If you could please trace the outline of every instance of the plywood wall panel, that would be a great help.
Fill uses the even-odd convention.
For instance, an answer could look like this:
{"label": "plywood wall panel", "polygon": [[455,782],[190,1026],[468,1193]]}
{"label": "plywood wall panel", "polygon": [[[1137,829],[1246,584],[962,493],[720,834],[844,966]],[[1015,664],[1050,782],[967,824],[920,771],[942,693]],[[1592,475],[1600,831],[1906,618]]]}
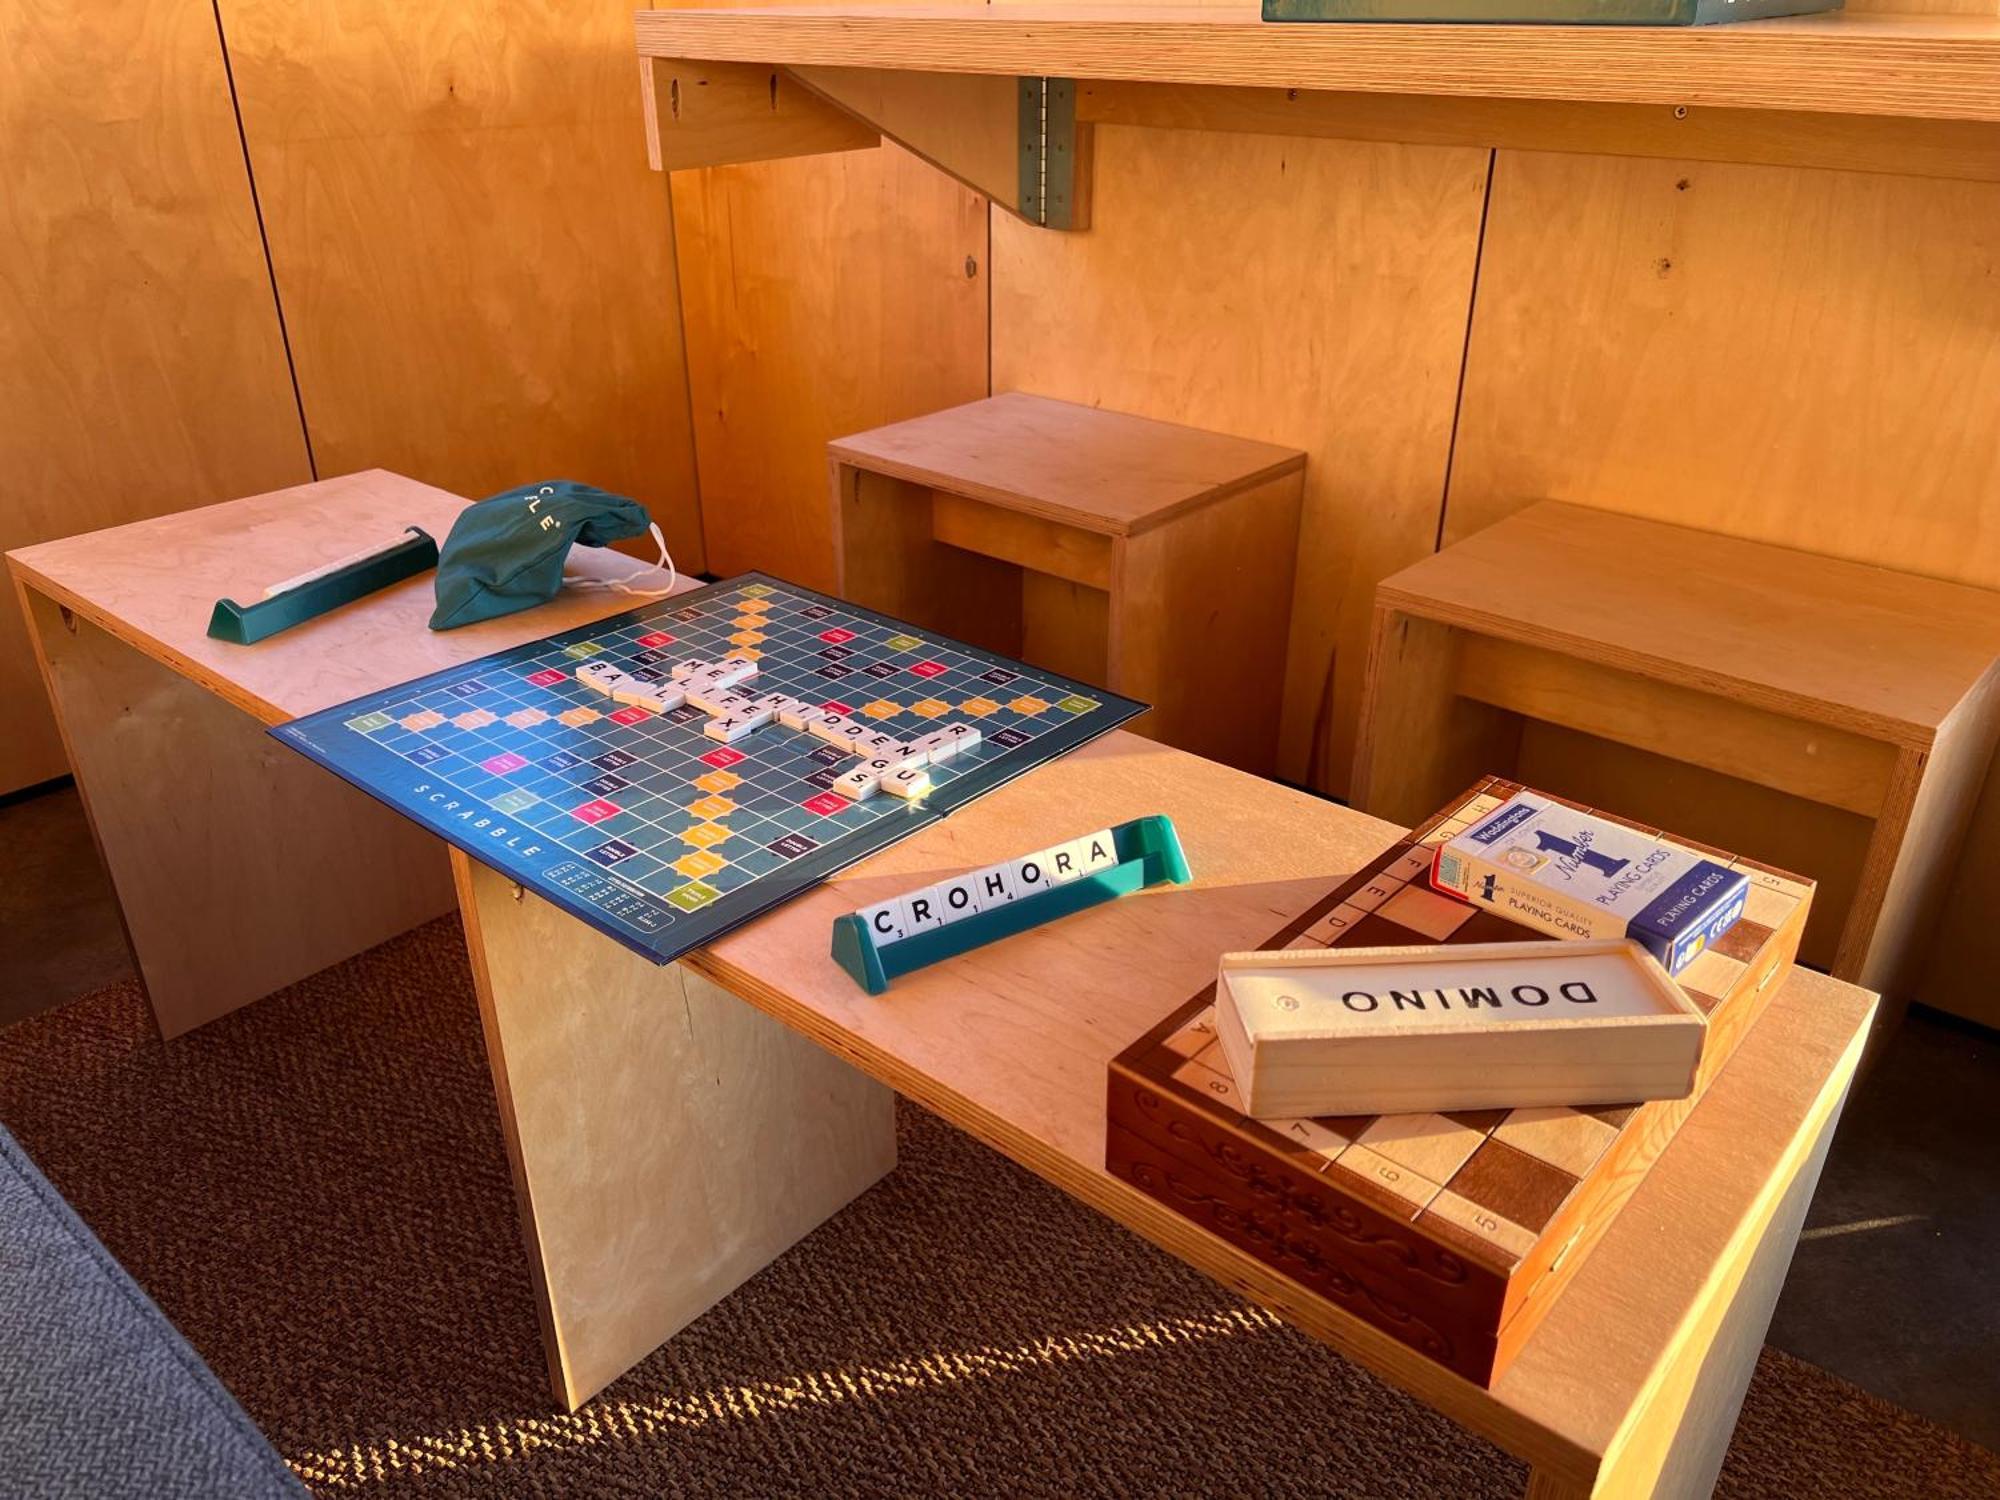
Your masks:
{"label": "plywood wall panel", "polygon": [[757,567],[820,589],[834,585],[827,443],[833,438],[980,398],[987,393],[987,201],[902,149],[887,143],[875,150],[679,173],[672,179],[709,565],[721,574]]}
{"label": "plywood wall panel", "polygon": [[[295,483],[310,477],[212,11],[203,0],[0,0],[0,337],[0,550]],[[18,611],[0,607],[0,700],[9,706],[0,738],[0,793],[62,774],[66,767]]]}
{"label": "plywood wall panel", "polygon": [[1499,152],[1445,530],[1451,542],[1538,498],[1564,499],[1984,586],[2000,586],[2000,186],[1808,170]]}
{"label": "plywood wall panel", "polygon": [[[1562,499],[2000,589],[2000,186],[1807,170],[1499,152],[1444,532],[1453,541],[1538,498]],[[1981,976],[2000,963],[2000,932],[1987,915],[2000,895],[2000,788],[1989,786],[1917,998],[1992,1018]],[[1662,579],[1662,588],[1700,589],[1699,579]]]}
{"label": "plywood wall panel", "polygon": [[1438,522],[1489,157],[1485,149],[1407,146],[1107,126],[1097,129],[1092,228],[1082,235],[1050,232],[994,215],[993,378],[995,391],[1016,389],[1296,446],[1308,452],[1279,774],[1341,794],[1349,773],[1375,581],[1432,550]]}
{"label": "plywood wall panel", "polygon": [[380,465],[471,496],[559,474],[639,497],[660,521],[683,568],[700,567],[702,556],[667,186],[646,167],[629,7],[607,0],[505,0],[414,5],[369,0],[222,0],[221,8],[318,468],[327,474]]}

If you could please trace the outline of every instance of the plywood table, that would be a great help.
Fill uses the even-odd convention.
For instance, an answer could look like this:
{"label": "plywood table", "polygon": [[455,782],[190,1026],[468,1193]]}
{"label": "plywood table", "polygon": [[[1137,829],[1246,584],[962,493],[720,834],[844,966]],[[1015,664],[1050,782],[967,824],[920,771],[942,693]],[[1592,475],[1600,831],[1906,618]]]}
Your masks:
{"label": "plywood table", "polygon": [[[1112,1055],[1212,975],[1216,952],[1259,941],[1393,839],[1392,826],[1123,733],[1025,776],[669,969],[656,968],[476,863],[452,856],[558,1397],[578,1405],[889,1167],[891,1089],[905,1093],[1085,1202],[1269,1308],[1532,1465],[1535,1496],[1701,1494],[1713,1480],[1847,1088],[1874,1001],[1852,986],[1801,971],[1788,981],[1534,1336],[1491,1391],[1472,1386],[1191,1224],[1104,1171],[1106,1065]],[[297,649],[283,671],[206,655],[194,627],[135,584],[163,548],[115,531],[13,559],[107,856],[123,871],[185,824],[157,807],[181,786],[226,812],[226,789],[250,770],[294,774],[258,728],[424,669],[395,652],[460,649],[410,635],[408,606],[388,597],[357,605],[325,647],[375,640],[373,663]],[[1137,895],[901,979],[884,997],[865,997],[827,955],[831,917],[891,893],[1113,821],[1155,811],[1174,817],[1197,875],[1192,886]],[[177,539],[189,603],[250,544],[286,551],[321,531],[329,554],[352,546],[334,520],[377,499],[400,511],[426,492],[380,476],[345,482],[337,504],[310,510],[325,488],[157,522]],[[367,810],[325,780],[311,819],[286,823],[289,857],[265,862],[275,880],[338,849],[375,872],[385,848],[435,872],[440,849],[358,818]],[[151,757],[109,803],[94,788],[124,740],[165,739],[197,712],[210,731]],[[282,929],[264,975],[312,963],[368,926],[356,919],[327,934],[310,922]],[[193,986],[204,964],[241,993],[229,954],[204,943],[178,957],[175,983]],[[302,879],[259,895],[265,920],[298,922],[314,895]],[[445,899],[428,872],[394,912],[369,912],[376,929],[438,909]],[[224,923],[214,882],[189,885],[178,908],[195,929]],[[92,686],[121,651],[142,693]],[[168,915],[175,893],[157,882],[146,896]]]}

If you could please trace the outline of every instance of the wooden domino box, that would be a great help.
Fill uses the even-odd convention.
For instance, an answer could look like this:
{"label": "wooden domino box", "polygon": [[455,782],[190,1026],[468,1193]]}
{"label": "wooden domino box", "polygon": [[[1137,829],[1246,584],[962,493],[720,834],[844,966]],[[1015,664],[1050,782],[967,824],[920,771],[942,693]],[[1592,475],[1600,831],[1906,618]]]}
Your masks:
{"label": "wooden domino box", "polygon": [[[1213,1026],[1214,985],[1193,996],[1112,1061],[1109,1072],[1108,1170],[1295,1280],[1471,1380],[1490,1385],[1538,1322],[1789,971],[1809,911],[1813,883],[1743,858],[1643,829],[1748,873],[1753,883],[1746,915],[1677,979],[1708,1020],[1708,1039],[1693,1091],[1686,1099],[1608,1108],[1541,1108],[1257,1121],[1243,1114]],[[1487,777],[1263,945],[1268,949],[1521,941],[1542,935],[1432,891],[1425,878],[1435,847],[1522,789],[1515,783]]]}

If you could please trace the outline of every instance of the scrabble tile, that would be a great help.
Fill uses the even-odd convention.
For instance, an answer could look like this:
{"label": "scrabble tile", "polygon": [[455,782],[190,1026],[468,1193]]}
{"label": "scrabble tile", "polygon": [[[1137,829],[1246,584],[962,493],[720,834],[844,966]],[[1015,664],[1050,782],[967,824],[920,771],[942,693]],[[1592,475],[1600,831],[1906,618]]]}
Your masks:
{"label": "scrabble tile", "polygon": [[961,754],[978,745],[983,737],[979,727],[962,721],[956,721],[942,727],[938,733],[949,736],[956,748],[953,753]]}
{"label": "scrabble tile", "polygon": [[748,705],[749,699],[731,689],[699,679],[691,679],[691,685],[685,689],[687,702],[708,713],[717,714],[729,712],[732,705]]}
{"label": "scrabble tile", "polygon": [[758,675],[759,668],[756,662],[733,656],[718,664],[716,679],[721,686],[730,687],[744,683]]}
{"label": "scrabble tile", "polygon": [[982,909],[976,881],[970,877],[961,877],[955,880],[940,883],[933,888],[941,901],[945,921],[950,924],[976,913]]}
{"label": "scrabble tile", "polygon": [[709,720],[704,726],[703,732],[705,736],[727,743],[732,743],[771,722],[772,716],[769,710],[746,709]]}
{"label": "scrabble tile", "polygon": [[1049,880],[1041,852],[1037,852],[1007,862],[1006,873],[1018,896],[1025,896],[1047,888]]}
{"label": "scrabble tile", "polygon": [[880,786],[880,779],[864,770],[856,769],[845,773],[833,781],[831,789],[855,802],[866,800],[874,795]]}
{"label": "scrabble tile", "polygon": [[898,907],[907,935],[942,926],[944,922],[942,905],[934,887],[928,887],[908,893],[898,899]]}
{"label": "scrabble tile", "polygon": [[774,716],[778,715],[784,706],[796,701],[783,692],[772,691],[752,695],[752,701],[758,708],[768,708]]}
{"label": "scrabble tile", "polygon": [[828,711],[815,711],[808,716],[805,727],[814,736],[830,743],[845,745],[846,741],[842,731],[851,721],[844,715]]}
{"label": "scrabble tile", "polygon": [[931,757],[914,741],[893,740],[878,751],[881,757],[892,761],[898,768],[911,765],[927,765]]}
{"label": "scrabble tile", "polygon": [[882,778],[880,782],[882,788],[893,795],[908,799],[919,798],[930,790],[931,785],[928,773],[924,768],[912,766],[897,770]]}
{"label": "scrabble tile", "polygon": [[782,727],[796,731],[808,730],[811,721],[820,711],[814,706],[788,696],[776,710],[778,721]]}
{"label": "scrabble tile", "polygon": [[859,910],[855,913],[878,946],[902,939],[908,931],[899,899],[893,899]]}
{"label": "scrabble tile", "polygon": [[1115,841],[1108,827],[1078,837],[1059,847],[1059,852],[1068,856],[1077,875],[1085,875],[1116,866],[1119,861]]}
{"label": "scrabble tile", "polygon": [[676,685],[669,683],[633,683],[615,690],[612,696],[617,703],[645,708],[655,713],[664,713],[681,706],[685,700],[685,693]]}
{"label": "scrabble tile", "polygon": [[874,776],[879,780],[901,767],[886,758],[872,757],[863,760],[858,768]]}
{"label": "scrabble tile", "polygon": [[700,672],[712,664],[701,658],[689,658],[673,663],[670,669],[671,675],[676,681],[682,681]]}
{"label": "scrabble tile", "polygon": [[923,736],[913,742],[915,748],[925,754],[930,762],[937,763],[948,761],[956,756],[960,747],[960,738],[943,729]]}
{"label": "scrabble tile", "polygon": [[1015,900],[1018,892],[1007,877],[1007,867],[1003,865],[994,865],[973,872],[967,878],[975,884],[977,898],[983,910]]}
{"label": "scrabble tile", "polygon": [[830,742],[848,749],[853,753],[863,753],[863,743],[872,732],[867,725],[853,720],[843,718],[843,722],[835,734],[829,737]]}
{"label": "scrabble tile", "polygon": [[575,670],[575,677],[581,684],[607,696],[613,694],[618,687],[631,684],[632,680],[627,673],[609,662],[591,661],[579,665]]}

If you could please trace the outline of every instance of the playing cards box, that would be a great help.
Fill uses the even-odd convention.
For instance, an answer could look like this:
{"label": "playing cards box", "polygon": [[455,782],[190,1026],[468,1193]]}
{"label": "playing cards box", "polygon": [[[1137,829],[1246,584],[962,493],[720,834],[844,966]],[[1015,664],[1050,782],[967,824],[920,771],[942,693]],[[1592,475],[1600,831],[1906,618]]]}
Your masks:
{"label": "playing cards box", "polygon": [[1687,848],[1668,844],[1525,789],[1437,849],[1431,877],[1433,886],[1526,925],[1568,938],[1631,938],[1651,953],[1671,975],[1682,970],[1741,917],[1748,897],[1749,878]]}

